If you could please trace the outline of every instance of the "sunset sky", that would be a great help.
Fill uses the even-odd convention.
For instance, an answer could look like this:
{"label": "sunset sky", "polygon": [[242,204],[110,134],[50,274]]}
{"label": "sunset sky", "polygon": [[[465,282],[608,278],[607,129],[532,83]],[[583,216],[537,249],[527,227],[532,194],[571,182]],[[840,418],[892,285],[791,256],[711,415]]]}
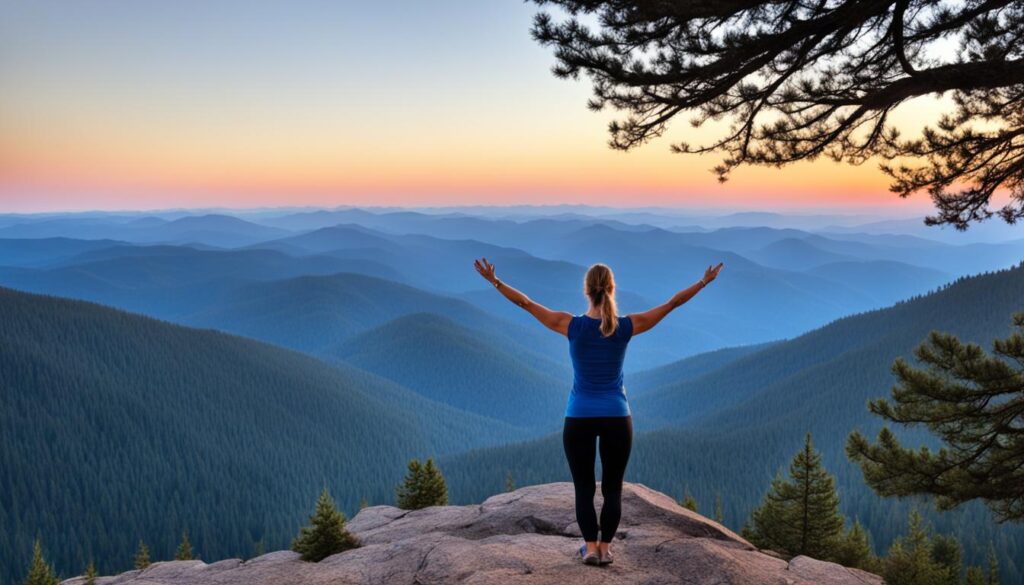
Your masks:
{"label": "sunset sky", "polygon": [[[718,159],[669,153],[671,141],[703,142],[683,118],[662,139],[627,154],[606,147],[608,114],[587,111],[588,83],[561,81],[550,74],[553,57],[529,38],[534,5],[515,0],[234,2],[125,0],[0,1],[0,211],[290,205],[403,205],[585,203],[620,206],[657,205],[774,209],[885,206],[893,210],[927,209],[926,196],[903,202],[886,190],[887,180],[874,163],[854,168],[825,160],[778,169],[742,168],[723,186],[709,171]],[[900,122],[917,128],[942,105],[931,97],[916,103]]]}

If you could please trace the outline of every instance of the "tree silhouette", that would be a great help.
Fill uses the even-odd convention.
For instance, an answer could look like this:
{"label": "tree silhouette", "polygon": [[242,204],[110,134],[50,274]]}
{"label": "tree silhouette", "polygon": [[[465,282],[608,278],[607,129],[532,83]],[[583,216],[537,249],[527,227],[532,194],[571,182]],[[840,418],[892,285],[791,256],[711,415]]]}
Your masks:
{"label": "tree silhouette", "polygon": [[925,448],[914,450],[904,448],[887,427],[880,431],[877,444],[871,444],[862,434],[855,432],[848,438],[847,453],[861,468],[868,484],[882,496],[933,495],[940,509],[948,509],[970,500],[981,499],[992,509],[999,520],[1024,520],[1024,312],[1014,315],[1016,332],[1007,339],[993,342],[994,355],[988,355],[976,344],[964,343],[952,335],[933,332],[927,342],[916,349],[915,356],[928,367],[919,370],[900,358],[892,365],[899,382],[892,390],[893,403],[881,398],[868,404],[871,411],[889,421],[910,425],[922,424],[941,437],[945,446],[936,452]]}
{"label": "tree silhouette", "polygon": [[[997,213],[1010,224],[1024,216],[1024,47],[1024,6],[1011,0],[968,0],[951,4],[924,0],[848,0],[796,1],[736,0],[681,2],[646,0],[532,0],[540,6],[553,5],[569,13],[563,20],[543,12],[535,17],[532,32],[537,42],[554,48],[556,76],[578,78],[582,72],[593,82],[592,110],[610,106],[626,116],[610,124],[610,146],[625,151],[662,134],[675,117],[688,114],[694,127],[719,118],[731,122],[729,130],[705,145],[675,144],[672,150],[683,153],[723,152],[724,160],[714,170],[723,182],[736,166],[747,164],[777,166],[822,156],[859,165],[874,155],[883,158],[882,170],[892,177],[891,190],[903,197],[919,191],[928,191],[939,211],[928,224],[950,224],[960,229],[993,215],[989,205],[995,191],[1005,189],[1011,198]],[[953,109],[912,137],[903,137],[890,122],[894,109],[914,98],[937,94],[952,95]]]}

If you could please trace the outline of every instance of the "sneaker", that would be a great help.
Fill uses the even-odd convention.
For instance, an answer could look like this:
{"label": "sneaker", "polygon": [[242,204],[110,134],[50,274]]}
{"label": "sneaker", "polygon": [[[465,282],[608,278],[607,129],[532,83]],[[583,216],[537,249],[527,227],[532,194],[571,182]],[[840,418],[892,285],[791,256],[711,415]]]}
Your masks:
{"label": "sneaker", "polygon": [[600,555],[599,562],[600,565],[606,565],[610,564],[614,562],[614,558],[610,551]]}
{"label": "sneaker", "polygon": [[600,565],[600,558],[597,552],[587,553],[587,549],[586,544],[582,544],[579,550],[579,553],[582,558],[584,564],[591,565]]}

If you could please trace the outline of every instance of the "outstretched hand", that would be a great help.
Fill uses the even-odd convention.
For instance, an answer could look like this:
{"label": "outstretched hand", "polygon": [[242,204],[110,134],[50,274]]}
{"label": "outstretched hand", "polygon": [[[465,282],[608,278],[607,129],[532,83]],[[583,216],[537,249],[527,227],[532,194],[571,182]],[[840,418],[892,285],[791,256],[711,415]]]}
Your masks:
{"label": "outstretched hand", "polygon": [[474,266],[476,270],[484,279],[493,284],[496,279],[494,265],[488,262],[486,258],[482,258],[474,261]]}
{"label": "outstretched hand", "polygon": [[718,275],[725,264],[720,262],[717,266],[713,267],[709,265],[704,274],[703,281],[707,284],[714,280]]}

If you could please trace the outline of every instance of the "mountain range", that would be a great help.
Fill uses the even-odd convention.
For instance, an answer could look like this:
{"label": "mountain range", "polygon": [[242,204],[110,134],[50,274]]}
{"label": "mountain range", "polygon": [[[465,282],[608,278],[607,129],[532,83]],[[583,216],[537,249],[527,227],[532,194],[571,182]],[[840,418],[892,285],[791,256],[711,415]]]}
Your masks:
{"label": "mountain range", "polygon": [[[93,557],[107,575],[127,568],[139,538],[144,538],[157,558],[169,558],[184,528],[207,560],[287,547],[320,488],[328,486],[350,516],[361,501],[390,504],[409,458],[438,456],[454,501],[471,504],[504,489],[509,476],[519,486],[567,479],[559,429],[571,378],[566,339],[542,327],[474,274],[472,260],[483,255],[496,264],[500,278],[553,309],[583,313],[582,279],[589,263],[606,262],[615,270],[621,312],[643,311],[696,281],[709,263],[725,261],[723,276],[653,330],[632,340],[625,370],[637,436],[627,477],[676,496],[691,492],[706,513],[720,494],[727,524],[737,530],[810,430],[838,484],[844,513],[869,527],[879,553],[901,532],[910,506],[919,504],[938,531],[958,534],[968,562],[980,563],[990,544],[999,552],[1005,583],[1024,583],[1024,530],[995,524],[980,504],[938,514],[924,501],[878,499],[842,453],[844,439],[854,428],[873,434],[881,423],[866,410],[866,400],[888,393],[892,359],[908,355],[935,328],[987,345],[1008,332],[1011,312],[1024,309],[1024,241],[996,228],[964,238],[878,217],[833,215],[708,214],[568,206],[446,209],[223,210],[0,216],[0,299],[0,483],[0,585],[20,577],[37,534],[62,573],[71,575]],[[910,443],[935,444],[927,432],[900,430]]]}

